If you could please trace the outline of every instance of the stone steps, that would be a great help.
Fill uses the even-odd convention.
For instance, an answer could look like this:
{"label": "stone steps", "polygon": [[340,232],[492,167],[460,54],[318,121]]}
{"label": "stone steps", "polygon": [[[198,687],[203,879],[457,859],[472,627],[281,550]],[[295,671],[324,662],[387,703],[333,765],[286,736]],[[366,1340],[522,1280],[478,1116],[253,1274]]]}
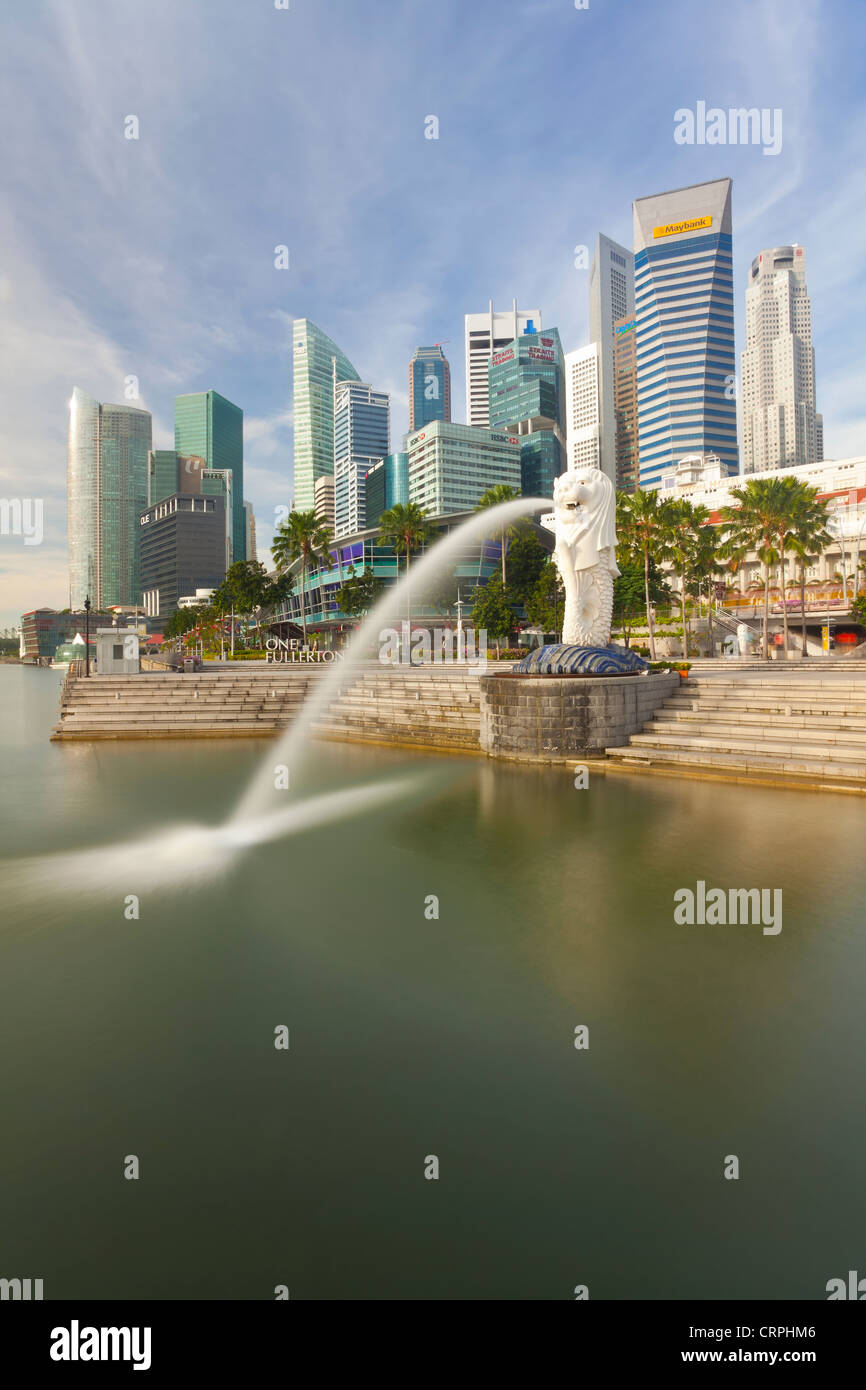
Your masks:
{"label": "stone steps", "polygon": [[608,758],[617,764],[678,770],[699,769],[716,775],[836,785],[866,792],[866,680],[855,675],[817,670],[812,674],[783,668],[777,673],[690,677],[622,747],[607,749]]}
{"label": "stone steps", "polygon": [[[272,734],[290,724],[328,668],[302,671],[273,668],[206,672],[181,676],[173,673],[68,680],[63,687],[59,722],[51,736],[56,739],[121,738]],[[361,741],[398,742],[465,749],[478,747],[480,718],[478,680],[468,672],[365,669],[348,674],[335,685],[330,701],[312,730],[323,737]]]}
{"label": "stone steps", "polygon": [[724,739],[724,749],[729,752],[762,753],[783,758],[802,756],[828,761],[866,759],[866,739],[858,743],[840,742],[811,734],[799,740],[757,733],[751,739],[740,736],[721,735],[716,731],[685,735],[659,733],[653,731],[637,733],[631,736],[630,746],[642,748],[711,750],[720,748],[720,737]]}
{"label": "stone steps", "polygon": [[697,749],[675,749],[641,750],[627,746],[608,750],[608,758],[617,764],[651,767],[673,767],[681,770],[698,769],[736,777],[740,775],[783,780],[802,779],[819,784],[830,782],[849,783],[859,790],[866,791],[866,761],[860,763],[830,762],[820,759],[802,757],[786,759],[756,755],[745,757],[741,754]]}
{"label": "stone steps", "polygon": [[866,716],[836,714],[821,715],[810,711],[799,714],[781,712],[769,723],[765,714],[747,709],[738,713],[735,721],[730,710],[709,713],[705,710],[662,708],[655,713],[652,723],[644,725],[644,733],[654,729],[669,731],[673,725],[712,727],[715,733],[735,735],[750,727],[788,732],[818,730],[834,733],[850,732],[853,736],[861,734],[866,738]]}

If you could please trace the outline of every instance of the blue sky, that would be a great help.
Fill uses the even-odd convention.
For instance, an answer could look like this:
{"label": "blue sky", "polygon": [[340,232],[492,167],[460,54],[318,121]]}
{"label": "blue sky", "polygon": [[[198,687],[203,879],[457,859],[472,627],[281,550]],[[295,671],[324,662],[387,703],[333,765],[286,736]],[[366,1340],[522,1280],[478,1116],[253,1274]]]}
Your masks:
{"label": "blue sky", "polygon": [[[858,0],[591,0],[585,11],[564,0],[295,0],[285,12],[266,0],[32,0],[5,8],[0,23],[0,115],[4,137],[0,163],[0,324],[0,496],[43,498],[46,536],[41,547],[0,535],[0,627],[35,605],[66,605],[65,462],[67,403],[74,384],[105,401],[123,400],[124,378],[138,376],[143,407],[153,411],[156,446],[171,446],[174,394],[213,387],[245,409],[246,495],[255,504],[263,559],[277,506],[292,501],[290,320],[307,315],[339,342],[365,379],[392,392],[392,439],[407,428],[407,360],[418,343],[448,340],[456,418],[464,419],[463,314],[487,305],[541,307],[546,326],[559,326],[566,351],[588,342],[588,272],[574,268],[574,247],[592,244],[599,229],[630,246],[632,198],[725,175],[732,175],[738,352],[743,346],[744,277],[760,248],[796,240],[806,247],[826,456],[866,453],[862,319],[866,257],[864,198],[866,4]],[[783,152],[770,158],[757,147],[681,146],[673,140],[675,110],[707,105],[783,109]],[[274,269],[274,247],[290,247],[290,270]],[[124,139],[124,118],[138,116],[140,140]],[[426,116],[439,119],[439,140],[424,139]]]}

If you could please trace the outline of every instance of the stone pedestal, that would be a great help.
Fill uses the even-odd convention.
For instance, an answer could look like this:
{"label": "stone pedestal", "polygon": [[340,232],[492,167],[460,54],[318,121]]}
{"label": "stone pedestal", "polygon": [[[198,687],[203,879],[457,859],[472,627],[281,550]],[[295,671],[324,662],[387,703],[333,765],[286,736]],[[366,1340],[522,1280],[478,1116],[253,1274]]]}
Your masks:
{"label": "stone pedestal", "polygon": [[623,745],[650,720],[654,711],[681,685],[678,673],[659,672],[642,675],[575,677],[516,675],[487,675],[479,678],[481,694],[481,749],[493,756],[529,761],[553,762],[567,759],[603,756],[605,748]]}

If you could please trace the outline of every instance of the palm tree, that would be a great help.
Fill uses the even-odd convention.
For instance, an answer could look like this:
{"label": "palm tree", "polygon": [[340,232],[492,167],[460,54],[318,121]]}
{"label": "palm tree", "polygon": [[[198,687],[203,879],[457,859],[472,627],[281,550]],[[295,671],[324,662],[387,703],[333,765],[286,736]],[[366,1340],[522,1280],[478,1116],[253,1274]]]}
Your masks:
{"label": "palm tree", "polygon": [[686,499],[676,499],[668,503],[670,520],[672,524],[668,552],[677,572],[680,582],[681,614],[683,633],[683,659],[688,660],[688,641],[686,611],[687,584],[691,580],[704,578],[702,571],[707,562],[706,546],[702,544],[702,533],[709,520],[709,510],[701,505],[695,505]]}
{"label": "palm tree", "polygon": [[[791,514],[792,498],[787,478],[750,478],[743,487],[731,489],[731,495],[739,505],[723,507],[720,512],[726,536],[721,552],[738,560],[750,551],[755,551],[764,568],[764,597],[763,640],[765,660],[770,660],[768,632],[770,599],[770,583],[772,567],[779,562],[784,549]],[[787,618],[785,614],[785,625],[787,633]]]}
{"label": "palm tree", "polygon": [[[503,484],[498,484],[489,487],[485,490],[476,505],[475,510],[480,511],[497,506],[505,502],[515,499],[521,495],[519,489]],[[503,589],[506,587],[506,534],[513,534],[515,528],[504,523],[500,527],[501,551],[501,573]]]}
{"label": "palm tree", "polygon": [[794,499],[794,509],[789,540],[789,547],[799,564],[799,586],[801,609],[801,658],[807,658],[807,648],[805,598],[806,584],[806,566],[820,556],[833,539],[827,527],[828,514],[826,502],[818,500],[818,489],[800,482],[798,492]]}
{"label": "palm tree", "polygon": [[660,500],[657,492],[637,489],[633,494],[619,493],[617,507],[617,531],[620,545],[628,557],[644,565],[645,602],[651,659],[656,659],[654,626],[650,598],[650,562],[659,563],[669,558],[673,521],[670,504]]}
{"label": "palm tree", "polygon": [[[433,528],[424,511],[417,503],[398,503],[381,514],[379,521],[379,536],[380,542],[391,546],[397,556],[406,554],[406,573],[409,574],[411,554],[421,549],[431,536]],[[407,612],[411,624],[411,601],[407,592]]]}
{"label": "palm tree", "polygon": [[328,552],[331,541],[331,531],[314,510],[300,512],[293,510],[277,530],[272,546],[272,552],[278,572],[283,573],[296,561],[300,560],[301,587],[300,600],[303,636],[305,647],[307,642],[306,607],[306,577],[308,565]]}

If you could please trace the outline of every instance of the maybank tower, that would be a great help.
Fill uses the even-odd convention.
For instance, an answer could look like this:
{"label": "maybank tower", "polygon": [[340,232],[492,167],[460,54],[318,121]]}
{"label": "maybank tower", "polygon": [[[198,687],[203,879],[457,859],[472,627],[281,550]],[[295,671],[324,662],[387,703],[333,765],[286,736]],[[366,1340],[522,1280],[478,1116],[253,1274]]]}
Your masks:
{"label": "maybank tower", "polygon": [[641,488],[657,488],[663,473],[688,455],[715,453],[728,474],[738,473],[731,212],[731,179],[722,179],[635,200],[634,209],[636,356],[638,415],[639,478]]}

